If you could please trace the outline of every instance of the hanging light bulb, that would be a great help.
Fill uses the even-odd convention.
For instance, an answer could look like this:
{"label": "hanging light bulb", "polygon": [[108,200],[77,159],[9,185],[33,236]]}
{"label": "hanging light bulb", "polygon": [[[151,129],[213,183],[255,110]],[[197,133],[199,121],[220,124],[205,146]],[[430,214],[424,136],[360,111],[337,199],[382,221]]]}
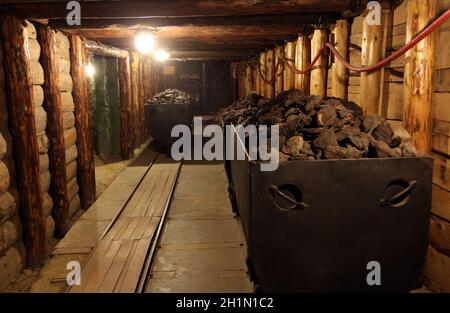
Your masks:
{"label": "hanging light bulb", "polygon": [[89,78],[93,78],[95,74],[95,68],[91,62],[89,62],[86,67],[86,73]]}
{"label": "hanging light bulb", "polygon": [[155,34],[150,31],[144,30],[142,31],[138,31],[135,36],[135,44],[136,48],[139,52],[143,54],[147,54],[151,53],[154,49],[155,45]]}
{"label": "hanging light bulb", "polygon": [[167,51],[163,50],[157,50],[154,55],[154,56],[156,60],[161,62],[165,61],[169,59],[170,55]]}

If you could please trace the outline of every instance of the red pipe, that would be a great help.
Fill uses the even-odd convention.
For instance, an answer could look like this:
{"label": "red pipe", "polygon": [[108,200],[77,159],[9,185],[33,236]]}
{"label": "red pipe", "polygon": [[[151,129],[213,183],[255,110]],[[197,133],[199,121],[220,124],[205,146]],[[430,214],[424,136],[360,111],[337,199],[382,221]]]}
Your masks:
{"label": "red pipe", "polygon": [[431,24],[419,33],[416,37],[403,47],[386,58],[380,61],[376,64],[371,66],[365,67],[361,67],[353,65],[347,62],[331,43],[326,43],[325,46],[320,49],[315,57],[312,62],[305,70],[299,70],[294,66],[290,65],[288,61],[277,51],[279,57],[288,68],[292,71],[297,74],[305,74],[311,71],[316,63],[320,57],[325,51],[328,48],[343,65],[351,71],[356,72],[371,72],[379,69],[387,65],[404,54],[415,46],[439,27],[450,17],[450,9],[449,9],[444,13]]}

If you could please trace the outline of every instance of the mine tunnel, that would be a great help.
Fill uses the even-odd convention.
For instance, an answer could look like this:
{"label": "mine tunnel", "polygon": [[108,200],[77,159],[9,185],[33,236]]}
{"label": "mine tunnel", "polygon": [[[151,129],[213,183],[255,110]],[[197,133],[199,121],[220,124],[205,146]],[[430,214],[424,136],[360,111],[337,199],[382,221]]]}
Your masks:
{"label": "mine tunnel", "polygon": [[450,3],[446,0],[357,1],[353,0],[239,1],[184,0],[176,1],[5,1],[0,2],[0,291],[24,293],[238,293],[254,295],[292,293],[445,293],[450,292]]}

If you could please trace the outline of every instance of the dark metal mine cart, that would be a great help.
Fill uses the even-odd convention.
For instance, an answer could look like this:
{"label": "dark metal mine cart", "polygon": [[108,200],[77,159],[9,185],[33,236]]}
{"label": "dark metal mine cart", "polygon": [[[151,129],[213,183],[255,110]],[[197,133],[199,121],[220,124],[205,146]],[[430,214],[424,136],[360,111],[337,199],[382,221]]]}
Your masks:
{"label": "dark metal mine cart", "polygon": [[[248,247],[248,262],[255,280],[263,292],[405,292],[417,288],[427,249],[429,215],[431,204],[432,158],[428,157],[406,158],[297,161],[281,162],[277,171],[265,172],[260,170],[260,162],[244,160],[225,162],[233,197],[238,208]],[[367,264],[375,260],[380,266],[381,286],[368,286],[367,279],[370,269]]]}

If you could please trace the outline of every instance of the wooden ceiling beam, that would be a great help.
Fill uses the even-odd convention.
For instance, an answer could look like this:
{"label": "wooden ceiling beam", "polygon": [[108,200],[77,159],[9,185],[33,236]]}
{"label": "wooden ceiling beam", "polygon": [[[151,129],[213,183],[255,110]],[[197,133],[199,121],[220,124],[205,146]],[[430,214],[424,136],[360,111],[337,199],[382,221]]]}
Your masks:
{"label": "wooden ceiling beam", "polygon": [[[122,18],[145,17],[175,17],[198,16],[224,16],[270,14],[281,14],[304,13],[313,12],[317,13],[326,12],[340,12],[355,8],[355,0],[295,0],[273,1],[253,1],[231,0],[216,1],[202,0],[167,0],[163,1],[155,0],[142,1],[134,0],[130,1],[96,1],[82,2],[82,12],[83,18]],[[66,8],[67,1],[48,2],[30,2],[11,1],[2,4],[1,12],[13,14],[20,17],[35,18],[61,19],[66,18],[68,11]]]}
{"label": "wooden ceiling beam", "polygon": [[[164,27],[158,30],[156,34],[159,40],[186,38],[205,40],[213,40],[223,38],[263,38],[282,37],[292,34],[296,34],[304,32],[308,28],[304,25],[283,25],[261,26],[216,26],[200,27],[196,26],[176,27]],[[126,28],[106,29],[69,29],[68,27],[65,31],[91,39],[133,38],[135,34],[135,30]]]}
{"label": "wooden ceiling beam", "polygon": [[240,58],[251,55],[256,54],[258,50],[214,50],[212,51],[171,51],[170,55],[172,59],[173,58],[205,58],[210,57],[221,58],[221,57],[225,58],[229,58],[233,57]]}
{"label": "wooden ceiling beam", "polygon": [[116,19],[89,19],[83,18],[80,25],[67,26],[66,19],[58,19],[50,20],[49,23],[53,28],[68,29],[90,29],[101,28],[116,29],[127,28],[131,29],[148,28],[156,28],[172,26],[240,26],[261,25],[265,26],[272,25],[299,25],[322,24],[331,23],[339,18],[339,14],[326,12],[321,14],[308,13],[294,14],[266,15],[236,16],[229,16],[225,17],[221,16],[199,17],[181,17],[163,18],[159,17],[155,18],[138,18]]}
{"label": "wooden ceiling beam", "polygon": [[[260,50],[273,47],[277,43],[282,44],[287,39],[295,39],[296,35],[279,39],[267,40],[267,38],[260,40],[249,40],[243,41],[229,40],[213,42],[208,42],[190,39],[168,40],[159,41],[158,45],[170,51],[174,50],[195,51],[231,50]],[[134,49],[134,43],[132,38],[117,38],[113,39],[105,39],[100,42],[120,48],[130,48]]]}

